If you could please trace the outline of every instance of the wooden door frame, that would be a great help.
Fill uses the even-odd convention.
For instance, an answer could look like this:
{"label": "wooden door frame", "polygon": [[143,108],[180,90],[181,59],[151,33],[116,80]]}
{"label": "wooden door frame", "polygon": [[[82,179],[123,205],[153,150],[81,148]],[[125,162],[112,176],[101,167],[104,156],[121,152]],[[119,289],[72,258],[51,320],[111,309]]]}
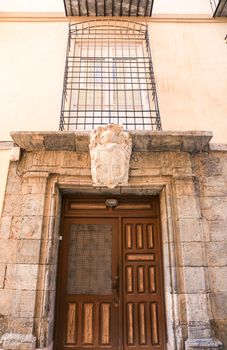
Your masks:
{"label": "wooden door frame", "polygon": [[[160,261],[161,276],[160,277],[162,293],[161,297],[162,301],[162,317],[164,324],[164,344],[166,344],[167,340],[166,313],[165,301],[164,284],[163,252],[162,245],[161,219],[160,216],[159,197],[150,195],[146,196],[130,195],[125,196],[119,195],[93,195],[67,195],[63,197],[62,202],[61,223],[60,221],[61,228],[61,232],[63,232],[64,220],[67,217],[77,218],[86,217],[97,217],[98,213],[98,217],[114,217],[118,218],[119,226],[119,232],[121,232],[122,227],[122,217],[135,217],[135,213],[130,210],[122,210],[122,213],[118,212],[113,215],[113,212],[107,213],[103,216],[103,213],[99,210],[89,214],[83,209],[82,211],[78,210],[77,213],[67,214],[67,210],[66,205],[67,201],[74,200],[74,201],[79,199],[83,200],[87,200],[89,199],[96,202],[103,201],[108,198],[113,198],[120,199],[125,202],[134,201],[139,202],[150,201],[154,201],[156,204],[158,227],[160,237],[159,241]],[[55,303],[55,315],[54,338],[56,343],[56,327],[58,323],[59,315],[59,308],[57,304],[59,299],[59,293],[61,284],[60,277],[63,265],[62,256],[62,251],[60,248],[57,275],[57,287]],[[122,241],[123,240],[119,239],[119,266],[122,266]],[[120,294],[121,293],[120,299],[123,300],[122,290],[123,276],[121,276]],[[148,214],[147,212],[143,217],[152,218],[152,214],[150,210]],[[123,330],[123,321],[123,317],[119,320],[120,324],[119,328]],[[123,349],[123,339],[120,339],[119,349]],[[136,216],[141,218],[141,212]],[[123,316],[122,311],[118,314]],[[121,275],[123,274],[123,270],[121,268]],[[123,331],[122,332],[122,338],[123,336]]]}

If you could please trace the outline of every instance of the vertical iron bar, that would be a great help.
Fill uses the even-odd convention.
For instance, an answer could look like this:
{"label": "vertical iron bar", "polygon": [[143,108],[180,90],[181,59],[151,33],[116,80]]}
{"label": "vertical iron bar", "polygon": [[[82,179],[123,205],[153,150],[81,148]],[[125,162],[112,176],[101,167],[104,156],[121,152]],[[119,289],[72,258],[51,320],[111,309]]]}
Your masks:
{"label": "vertical iron bar", "polygon": [[[93,77],[91,78],[93,83],[93,102],[92,119],[92,128],[94,128],[95,124],[95,102],[96,104],[95,95],[96,85],[95,78],[96,62],[96,39],[93,39],[94,43],[93,46],[94,44],[94,53],[93,58],[94,56],[93,63]],[[95,33],[96,31],[96,20],[95,22]],[[92,66],[91,68],[91,74],[92,72]]]}
{"label": "vertical iron bar", "polygon": [[88,0],[86,0],[86,8],[87,16],[89,16],[89,11]]}
{"label": "vertical iron bar", "polygon": [[[73,89],[72,91],[73,85],[73,78],[74,80],[73,75],[74,65],[76,45],[76,41],[74,41],[73,44],[73,56],[71,66],[71,82],[70,86],[71,88],[69,96],[70,96],[69,99],[69,113],[68,118],[69,116],[68,123],[68,128],[66,129],[69,129],[69,124],[71,117],[71,111],[73,115],[72,101],[73,99]],[[71,32],[71,27],[70,30]]]}
{"label": "vertical iron bar", "polygon": [[[134,72],[133,71],[132,59],[133,55],[131,53],[131,46],[133,46],[134,42],[130,42],[130,40],[128,40],[128,54],[129,58],[128,63],[128,68],[131,81],[131,92],[132,98],[133,112],[134,124],[136,127],[136,122],[135,105],[134,96],[135,90],[134,92],[133,76]],[[131,111],[130,113],[130,120],[131,118]],[[129,85],[129,80],[128,83]]]}
{"label": "vertical iron bar", "polygon": [[[82,27],[80,43],[81,47],[80,46],[79,63],[80,61],[79,66],[78,83],[77,103],[76,116],[76,128],[77,130],[79,116],[80,114],[81,105],[80,104],[80,94],[81,76],[81,70],[83,47],[83,43],[82,41],[84,33],[83,30],[83,24],[82,22]],[[76,95],[76,90],[75,93]],[[75,41],[76,43],[76,40]]]}
{"label": "vertical iron bar", "polygon": [[156,90],[154,75],[154,71],[153,66],[151,52],[149,40],[149,36],[148,27],[146,24],[146,32],[145,36],[146,42],[147,52],[148,50],[149,64],[150,78],[151,80],[154,97],[155,106],[156,116],[156,120],[157,130],[162,130],[160,116],[159,111],[159,107]]}
{"label": "vertical iron bar", "polygon": [[66,99],[67,90],[66,92],[67,87],[68,73],[68,59],[71,42],[70,26],[69,24],[68,31],[68,36],[66,52],[65,65],[65,70],[63,82],[63,93],[61,103],[61,113],[59,129],[62,131],[64,130],[65,124],[64,112]]}
{"label": "vertical iron bar", "polygon": [[81,11],[80,4],[80,0],[78,0],[78,11],[80,17],[81,15]]}
{"label": "vertical iron bar", "polygon": [[154,2],[154,0],[151,0],[151,4],[150,13],[150,18],[152,15],[153,8]]}

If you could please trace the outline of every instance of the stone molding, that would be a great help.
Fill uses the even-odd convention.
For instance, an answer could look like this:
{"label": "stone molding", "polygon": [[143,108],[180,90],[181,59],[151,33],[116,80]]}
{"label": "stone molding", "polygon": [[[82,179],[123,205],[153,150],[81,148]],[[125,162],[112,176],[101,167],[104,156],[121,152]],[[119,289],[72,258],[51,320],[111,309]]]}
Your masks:
{"label": "stone molding", "polygon": [[[132,150],[137,152],[164,152],[168,151],[175,152],[183,152],[196,153],[209,150],[209,143],[213,135],[212,132],[206,131],[172,132],[174,131],[128,131],[132,139]],[[49,132],[12,132],[11,136],[15,144],[21,148],[29,152],[42,150],[51,151],[66,151],[89,152],[90,132],[82,131],[73,132],[69,131],[59,131]]]}

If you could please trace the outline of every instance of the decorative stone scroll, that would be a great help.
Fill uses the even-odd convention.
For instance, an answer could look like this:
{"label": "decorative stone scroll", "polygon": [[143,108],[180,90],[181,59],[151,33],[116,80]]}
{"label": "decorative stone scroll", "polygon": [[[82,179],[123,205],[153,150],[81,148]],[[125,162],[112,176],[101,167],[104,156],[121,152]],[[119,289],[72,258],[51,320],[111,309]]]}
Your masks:
{"label": "decorative stone scroll", "polygon": [[91,173],[94,186],[105,186],[110,188],[114,188],[118,185],[128,185],[129,165],[132,147],[132,141],[130,135],[126,132],[123,131],[123,126],[116,124],[109,124],[103,127],[99,127],[91,132],[90,137],[90,146],[89,144],[91,159]]}

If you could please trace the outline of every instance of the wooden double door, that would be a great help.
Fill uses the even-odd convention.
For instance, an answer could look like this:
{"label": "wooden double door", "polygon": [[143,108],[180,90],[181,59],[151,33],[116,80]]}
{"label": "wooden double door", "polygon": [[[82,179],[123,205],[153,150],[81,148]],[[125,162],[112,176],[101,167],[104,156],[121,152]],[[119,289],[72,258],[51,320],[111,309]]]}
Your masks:
{"label": "wooden double door", "polygon": [[[112,350],[135,349],[141,350],[152,349],[165,349],[165,328],[161,244],[158,212],[158,199],[154,197],[138,199],[137,197],[123,198],[119,197],[108,202],[108,198],[83,198],[79,199],[67,198],[63,202],[62,239],[60,243],[60,254],[58,272],[58,285],[56,307],[55,338],[55,349],[81,349],[95,350],[108,349]],[[118,205],[111,206],[114,203]]]}

